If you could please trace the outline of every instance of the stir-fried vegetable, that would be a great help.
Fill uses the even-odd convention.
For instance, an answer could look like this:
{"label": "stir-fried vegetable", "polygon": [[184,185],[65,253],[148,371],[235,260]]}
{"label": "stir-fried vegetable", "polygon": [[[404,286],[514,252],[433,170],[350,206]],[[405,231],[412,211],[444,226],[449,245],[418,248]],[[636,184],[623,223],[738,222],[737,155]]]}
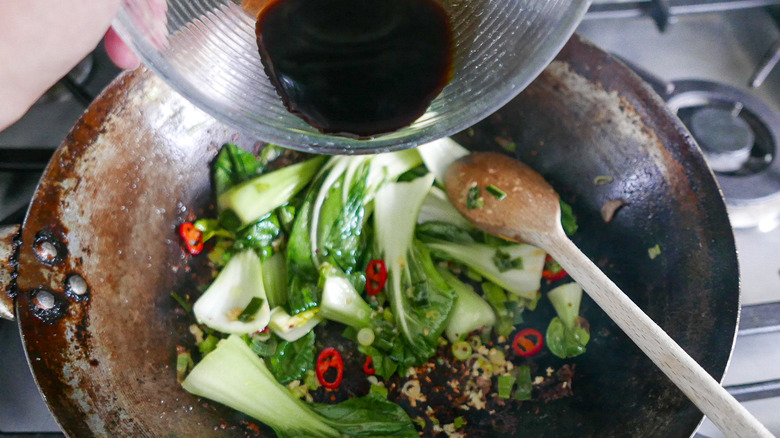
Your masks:
{"label": "stir-fried vegetable", "polygon": [[240,218],[243,224],[248,224],[264,216],[283,204],[287,203],[292,196],[305,187],[318,170],[324,161],[326,157],[316,157],[309,160],[296,164],[265,174],[256,177],[231,188],[217,197],[218,206],[222,210],[230,209]]}
{"label": "stir-fried vegetable", "polygon": [[287,267],[284,254],[281,252],[275,252],[272,256],[263,262],[263,282],[269,304],[272,309],[285,305],[287,298]]}
{"label": "stir-fried vegetable", "polygon": [[[330,389],[334,389],[339,386],[343,378],[344,366],[343,359],[337,349],[331,347],[323,350],[320,354],[317,360],[316,370],[316,374],[320,384],[324,387]],[[336,375],[329,381],[327,375],[332,368]]]}
{"label": "stir-fried vegetable", "polygon": [[469,151],[450,138],[445,137],[426,144],[419,147],[418,150],[428,170],[435,175],[436,179],[443,184],[446,172],[452,163],[458,159],[469,154]]}
{"label": "stir-fried vegetable", "polygon": [[341,438],[345,436],[358,437],[418,437],[417,431],[403,409],[372,392],[362,397],[356,398],[334,405],[308,404],[294,397],[286,387],[278,383],[261,358],[254,353],[240,337],[234,335],[221,342],[216,349],[200,361],[183,381],[182,386],[189,392],[224,404],[247,414],[272,427],[280,437],[292,437],[311,436]]}
{"label": "stir-fried vegetable", "polygon": [[277,381],[281,384],[285,384],[297,380],[302,379],[308,370],[312,369],[315,355],[315,336],[313,332],[310,332],[294,341],[283,341],[277,343],[273,353],[269,355],[267,360],[268,366]]}
{"label": "stir-fried vegetable", "polygon": [[516,354],[524,357],[533,355],[541,351],[544,343],[542,334],[538,330],[531,328],[525,328],[517,333],[513,339],[512,346]]}
{"label": "stir-fried vegetable", "polygon": [[262,160],[258,160],[251,152],[246,151],[231,143],[226,143],[221,149],[213,165],[214,187],[217,196],[221,195],[231,188],[257,176],[265,169],[265,164]]}
{"label": "stir-fried vegetable", "polygon": [[419,224],[428,223],[444,223],[449,224],[461,229],[466,230],[474,228],[467,219],[461,215],[447,197],[446,192],[435,186],[431,188],[424,201],[417,219]]}
{"label": "stir-fried vegetable", "polygon": [[331,158],[309,187],[303,204],[297,212],[288,245],[289,293],[287,308],[293,314],[317,307],[319,298],[317,288],[320,267],[326,262],[338,268],[347,275],[357,290],[362,290],[365,279],[362,269],[366,240],[363,230],[366,225],[366,211],[380,186],[386,181],[394,181],[401,174],[419,165],[422,161],[415,149],[385,154],[372,156],[339,156]]}
{"label": "stir-fried vegetable", "polygon": [[344,273],[336,267],[326,263],[320,270],[321,274],[319,289],[322,291],[318,315],[323,318],[334,321],[356,328],[366,327],[370,325],[371,308],[362,298]]}
{"label": "stir-fried vegetable", "polygon": [[377,295],[385,286],[387,279],[387,269],[383,260],[379,259],[376,259],[369,262],[366,269],[366,293],[371,296]]}
{"label": "stir-fried vegetable", "polygon": [[[190,392],[229,405],[271,426],[279,436],[418,436],[412,422],[400,407],[386,400],[387,389],[374,385],[368,395],[334,405],[307,404],[299,399],[320,386],[338,392],[345,377],[345,355],[318,340],[323,321],[345,325],[344,336],[355,341],[364,374],[385,380],[428,362],[449,339],[451,356],[488,378],[497,375],[499,398],[531,399],[531,377],[528,365],[512,368],[511,360],[537,354],[544,344],[542,334],[528,327],[507,340],[523,320],[522,311],[535,309],[540,297],[541,278],[555,267],[538,248],[505,240],[477,230],[455,209],[439,186],[450,163],[469,152],[448,138],[420,148],[371,156],[316,157],[272,171],[268,158],[279,154],[276,148],[259,159],[232,144],[224,147],[214,164],[214,180],[218,198],[219,217],[199,219],[180,232],[188,252],[195,254],[209,241],[209,258],[221,271],[192,308],[199,325],[192,325],[202,359],[193,369],[190,354],[180,351],[177,372],[182,379],[192,367],[182,386]],[[559,315],[548,326],[546,341],[553,354],[566,358],[583,352],[588,339],[587,324],[579,315],[579,297],[569,285],[547,294]],[[492,187],[474,197],[478,204],[482,196],[502,197],[505,188]],[[504,349],[484,346],[493,332]],[[419,396],[419,381],[412,391],[409,380],[400,392]],[[576,226],[570,210],[565,220]],[[175,295],[186,309],[186,300]]]}
{"label": "stir-fried vegetable", "polygon": [[[196,302],[192,309],[198,321],[215,330],[225,333],[243,334],[262,330],[267,326],[270,319],[270,309],[266,296],[263,282],[261,261],[254,251],[248,250],[233,257],[205,292]],[[238,319],[247,309],[253,299],[259,300],[259,304],[251,315],[246,315],[243,321]]]}
{"label": "stir-fried vegetable", "polygon": [[275,307],[271,313],[269,325],[274,334],[287,341],[293,342],[310,332],[321,320],[317,315],[315,310],[300,313],[290,317],[283,307]]}
{"label": "stir-fried vegetable", "polygon": [[585,352],[585,347],[590,338],[589,325],[585,319],[579,316],[579,310],[583,291],[577,283],[567,283],[552,290],[547,294],[555,309],[558,316],[552,319],[547,329],[546,340],[549,350],[559,357],[564,358],[577,356]]}
{"label": "stir-fried vegetable", "polygon": [[431,175],[406,183],[389,183],[378,191],[375,201],[375,226],[377,251],[384,259],[388,274],[387,296],[398,328],[409,350],[416,358],[418,363],[422,363],[435,354],[439,337],[445,328],[454,304],[455,293],[435,268],[426,247],[413,237],[418,211],[434,179]]}
{"label": "stir-fried vegetable", "polygon": [[[474,233],[470,230],[443,223],[429,222],[420,227],[418,235],[427,245],[436,257],[454,261],[465,265],[504,289],[528,300],[534,300],[539,287],[546,254],[543,250],[530,245],[497,240],[486,240],[480,241],[474,238]],[[483,239],[482,234],[477,235]]]}
{"label": "stir-fried vegetable", "polygon": [[179,227],[179,233],[184,242],[189,253],[193,255],[197,255],[201,253],[204,247],[203,232],[196,228],[195,225],[190,222],[184,222]]}
{"label": "stir-fried vegetable", "polygon": [[445,330],[448,340],[454,343],[470,332],[478,329],[492,327],[495,323],[496,318],[493,310],[487,302],[475,292],[471,286],[466,284],[461,281],[454,275],[448,271],[440,268],[438,272],[447,283],[457,294],[457,298],[449,321]]}

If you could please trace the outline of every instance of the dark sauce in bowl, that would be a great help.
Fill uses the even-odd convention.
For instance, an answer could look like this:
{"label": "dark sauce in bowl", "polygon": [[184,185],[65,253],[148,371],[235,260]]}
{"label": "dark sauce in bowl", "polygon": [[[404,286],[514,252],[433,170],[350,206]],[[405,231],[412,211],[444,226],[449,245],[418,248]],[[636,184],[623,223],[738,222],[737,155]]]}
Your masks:
{"label": "dark sauce in bowl", "polygon": [[448,13],[436,0],[272,0],[259,12],[256,28],[258,47],[267,74],[279,93],[287,109],[324,133],[363,138],[391,132],[410,124],[420,117],[452,77],[453,42]]}

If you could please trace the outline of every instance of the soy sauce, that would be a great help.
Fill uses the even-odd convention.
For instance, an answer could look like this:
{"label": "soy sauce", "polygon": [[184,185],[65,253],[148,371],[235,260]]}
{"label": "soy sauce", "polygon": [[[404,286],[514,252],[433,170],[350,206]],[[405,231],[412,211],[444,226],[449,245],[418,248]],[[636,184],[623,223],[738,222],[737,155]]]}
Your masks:
{"label": "soy sauce", "polygon": [[259,13],[256,29],[258,46],[265,70],[281,97],[287,109],[324,133],[364,138],[393,131],[408,125],[421,116],[452,77],[453,42],[448,14],[436,0],[270,0]]}

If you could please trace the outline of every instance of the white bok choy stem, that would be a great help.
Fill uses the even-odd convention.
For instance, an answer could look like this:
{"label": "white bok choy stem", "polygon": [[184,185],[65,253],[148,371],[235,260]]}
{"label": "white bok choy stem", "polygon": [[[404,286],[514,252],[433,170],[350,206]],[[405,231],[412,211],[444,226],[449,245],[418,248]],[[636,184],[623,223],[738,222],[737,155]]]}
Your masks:
{"label": "white bok choy stem", "polygon": [[434,176],[429,173],[410,182],[390,183],[380,189],[375,199],[375,239],[377,250],[382,257],[387,268],[387,281],[385,290],[396,325],[402,337],[404,347],[414,358],[414,363],[420,365],[434,355],[439,345],[439,339],[450,319],[457,295],[437,271],[428,248],[415,237],[416,220],[423,200],[433,183]]}
{"label": "white bok choy stem", "polygon": [[[270,308],[264,288],[261,260],[253,250],[247,250],[233,256],[209,287],[196,302],[192,308],[198,322],[223,333],[238,334],[244,334],[262,330],[266,327],[270,319]],[[245,321],[238,320],[238,316],[247,308],[254,297],[262,301],[259,309]]]}

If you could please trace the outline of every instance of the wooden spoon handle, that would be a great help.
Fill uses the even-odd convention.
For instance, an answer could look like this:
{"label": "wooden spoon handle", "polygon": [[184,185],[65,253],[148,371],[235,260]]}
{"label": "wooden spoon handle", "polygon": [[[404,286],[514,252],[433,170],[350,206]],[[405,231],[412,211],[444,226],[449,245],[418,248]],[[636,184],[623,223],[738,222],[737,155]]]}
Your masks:
{"label": "wooden spoon handle", "polygon": [[737,401],[708,373],[694,360],[660,327],[649,317],[629,298],[585,255],[563,234],[552,239],[543,246],[551,255],[611,318],[698,408],[728,437],[774,437],[771,433]]}

